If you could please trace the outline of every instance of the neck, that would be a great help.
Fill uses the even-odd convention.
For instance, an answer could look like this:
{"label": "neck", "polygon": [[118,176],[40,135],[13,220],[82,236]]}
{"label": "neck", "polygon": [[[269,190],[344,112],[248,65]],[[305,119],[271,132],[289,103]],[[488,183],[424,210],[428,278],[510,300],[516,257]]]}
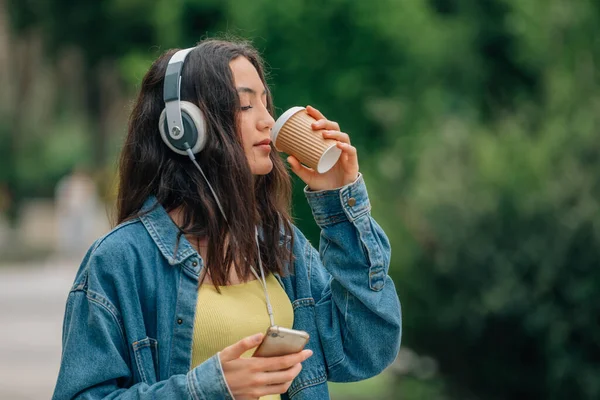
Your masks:
{"label": "neck", "polygon": [[[201,237],[185,234],[186,238],[195,249],[200,253],[202,249],[206,250],[208,239],[206,236]],[[176,225],[180,228],[183,226],[183,207],[179,207],[167,213]],[[205,254],[201,254],[202,257],[205,257]]]}
{"label": "neck", "polygon": [[[185,237],[200,256],[206,262],[208,259],[207,255],[208,251],[208,243],[209,239],[207,236],[201,237],[186,234]],[[168,213],[175,224],[180,228],[183,224],[183,209],[180,207],[173,210]],[[237,274],[236,270],[231,265],[227,284],[239,284],[248,280],[241,279]],[[200,278],[200,283],[207,284],[212,284],[212,280],[208,268],[203,268]],[[224,248],[227,248],[227,240],[226,238]],[[254,280],[251,276],[249,280]]]}

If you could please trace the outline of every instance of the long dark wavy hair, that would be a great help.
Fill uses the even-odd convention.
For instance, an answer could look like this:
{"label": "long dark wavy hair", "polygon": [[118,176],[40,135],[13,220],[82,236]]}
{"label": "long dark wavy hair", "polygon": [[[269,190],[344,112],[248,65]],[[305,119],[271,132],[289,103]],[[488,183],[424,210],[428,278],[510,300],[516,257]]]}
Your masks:
{"label": "long dark wavy hair", "polygon": [[245,57],[254,65],[267,91],[267,107],[274,116],[272,98],[266,82],[263,62],[257,50],[249,42],[211,39],[200,42],[189,54],[182,70],[181,99],[196,104],[204,113],[207,123],[207,141],[205,147],[196,157],[221,202],[229,223],[224,220],[210,191],[200,173],[186,156],[179,155],[170,150],[162,140],[158,128],[160,114],[164,107],[163,84],[168,61],[177,50],[169,50],[157,59],[146,74],[129,120],[128,133],[120,158],[117,206],[117,224],[139,216],[142,205],[149,195],[154,195],[167,212],[180,210],[183,223],[179,233],[194,238],[209,237],[205,265],[215,286],[227,285],[229,279],[230,267],[234,267],[239,277],[246,280],[251,274],[250,265],[257,265],[257,250],[255,240],[255,226],[261,226],[263,231],[260,249],[264,270],[285,275],[285,261],[292,262],[291,243],[280,245],[282,234],[294,240],[290,213],[291,195],[291,181],[286,167],[274,148],[269,155],[274,167],[268,175],[253,176],[245,155],[237,123],[240,103],[229,64],[234,58]]}

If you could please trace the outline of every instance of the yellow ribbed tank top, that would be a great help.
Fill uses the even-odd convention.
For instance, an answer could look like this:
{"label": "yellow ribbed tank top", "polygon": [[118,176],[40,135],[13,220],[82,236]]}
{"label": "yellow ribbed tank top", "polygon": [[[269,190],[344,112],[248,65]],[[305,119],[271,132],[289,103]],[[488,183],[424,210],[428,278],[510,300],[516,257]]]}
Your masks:
{"label": "yellow ribbed tank top", "polygon": [[[199,287],[194,325],[194,331],[192,347],[192,369],[226,347],[231,345],[246,337],[260,332],[264,333],[270,325],[264,290],[260,282],[256,279],[245,283],[218,287],[222,293],[217,292],[213,284],[203,284]],[[270,273],[266,278],[267,288],[273,310],[276,325],[288,328],[292,328],[294,320],[292,306],[290,300],[275,276]],[[261,400],[280,400],[280,395],[261,397]],[[245,353],[242,357],[250,357],[255,349]]]}

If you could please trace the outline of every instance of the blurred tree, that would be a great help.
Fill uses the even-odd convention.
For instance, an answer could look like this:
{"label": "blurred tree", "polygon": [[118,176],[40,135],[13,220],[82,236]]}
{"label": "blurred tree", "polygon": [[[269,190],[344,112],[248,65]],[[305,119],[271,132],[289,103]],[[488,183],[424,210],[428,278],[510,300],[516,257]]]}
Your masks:
{"label": "blurred tree", "polygon": [[[18,33],[34,30],[43,37],[48,55],[55,59],[64,54],[64,49],[74,46],[83,54],[82,73],[86,97],[86,112],[91,120],[90,128],[93,139],[93,157],[95,166],[100,168],[106,161],[106,147],[107,129],[106,102],[111,100],[103,97],[103,79],[106,74],[112,73],[111,62],[133,47],[148,45],[152,44],[152,30],[145,13],[137,13],[125,6],[119,7],[120,2],[83,2],[64,0],[46,1],[42,3],[32,1],[8,0],[8,7],[14,27]],[[114,19],[127,20],[128,24],[113,24]]]}
{"label": "blurred tree", "polygon": [[[115,0],[96,2],[83,2],[71,0],[54,0],[41,3],[30,0],[7,0],[13,28],[19,33],[34,30],[42,35],[48,55],[53,59],[63,56],[65,48],[75,47],[83,54],[82,72],[86,96],[86,113],[92,119],[90,127],[93,138],[93,155],[95,167],[101,167],[107,162],[108,122],[108,111],[110,100],[116,96],[107,93],[107,79],[119,72],[117,62],[121,59],[136,53],[146,53],[150,48],[159,44],[176,47],[184,43],[191,44],[198,40],[190,40],[187,35],[192,30],[195,34],[215,29],[221,20],[220,10],[216,2],[198,2],[186,0],[174,1],[155,1],[137,0],[133,1]],[[118,80],[117,90],[123,90],[124,83],[120,75],[116,75]]]}
{"label": "blurred tree", "polygon": [[[494,2],[437,2],[437,10],[445,19],[467,21],[479,7],[501,7],[503,18],[494,25],[495,37],[511,38],[510,50],[490,50],[478,33],[473,48],[485,62],[484,75],[495,71],[493,64],[498,54],[500,70],[481,81],[477,110],[482,111],[479,121],[467,118],[460,112],[438,114],[420,133],[419,147],[404,148],[396,144],[382,160],[394,160],[401,153],[400,166],[384,173],[378,189],[379,201],[388,211],[384,222],[395,244],[395,273],[405,311],[405,342],[422,352],[436,356],[456,398],[497,399],[596,399],[600,397],[600,354],[597,344],[600,337],[600,302],[597,297],[600,278],[598,266],[600,238],[600,188],[597,177],[600,166],[600,100],[598,28],[598,2],[532,1],[504,1]],[[478,21],[470,26],[484,25],[486,12],[477,12]],[[391,229],[403,220],[404,229]],[[493,104],[485,99],[492,92]],[[501,83],[490,83],[496,76]]]}

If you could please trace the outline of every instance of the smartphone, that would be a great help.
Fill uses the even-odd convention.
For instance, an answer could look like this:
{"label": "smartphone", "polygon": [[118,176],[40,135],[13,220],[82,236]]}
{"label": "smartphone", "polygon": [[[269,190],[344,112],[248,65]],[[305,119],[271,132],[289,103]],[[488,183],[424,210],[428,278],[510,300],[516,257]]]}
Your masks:
{"label": "smartphone", "polygon": [[254,357],[272,357],[285,355],[299,352],[303,350],[309,339],[309,335],[308,332],[275,326],[271,326],[267,331],[262,342],[253,354]]}

